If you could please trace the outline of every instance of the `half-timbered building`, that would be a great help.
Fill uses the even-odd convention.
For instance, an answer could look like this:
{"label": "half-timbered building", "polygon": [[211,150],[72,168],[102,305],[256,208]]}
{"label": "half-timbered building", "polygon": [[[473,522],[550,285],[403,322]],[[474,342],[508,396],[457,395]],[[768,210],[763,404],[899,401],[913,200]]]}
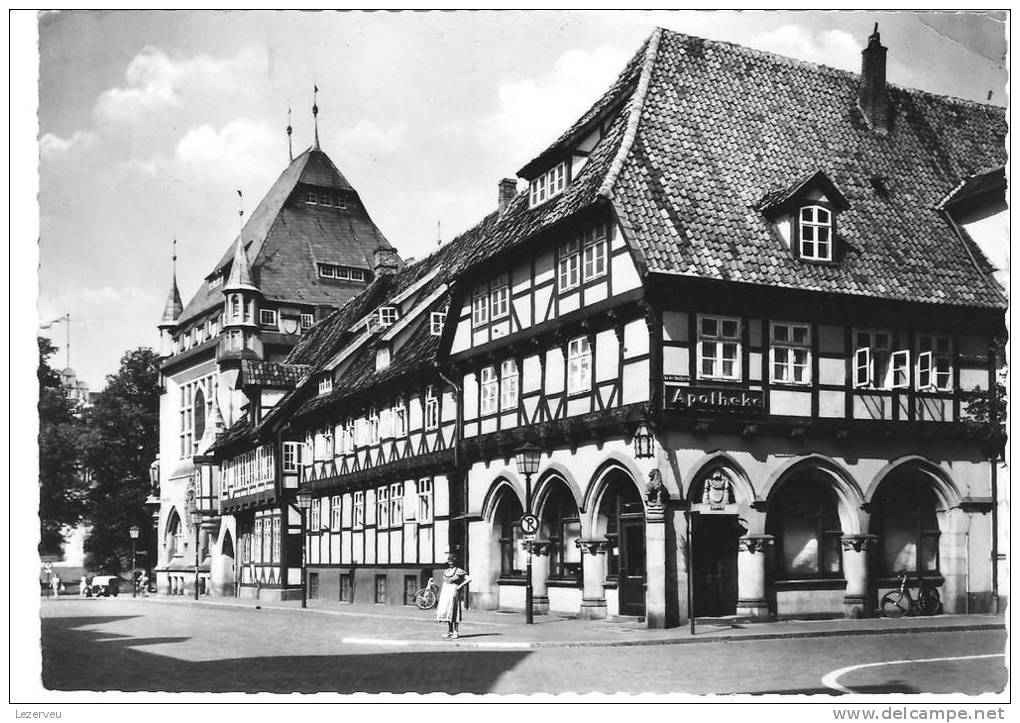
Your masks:
{"label": "half-timbered building", "polygon": [[[445,339],[446,363],[461,386],[471,594],[477,606],[522,608],[526,547],[533,549],[534,609],[596,617],[634,614],[659,627],[694,615],[809,616],[873,614],[878,596],[904,571],[939,585],[947,611],[986,610],[994,605],[995,464],[964,424],[969,393],[986,393],[996,376],[992,340],[1002,332],[1005,300],[975,242],[947,208],[977,174],[1004,164],[1005,119],[1001,109],[891,86],[885,80],[885,53],[876,29],[862,53],[861,76],[663,30],[656,31],[605,95],[565,134],[519,172],[528,189],[507,203],[473,264],[457,277]],[[513,452],[525,440],[543,449],[530,510]],[[525,541],[517,520],[528,511],[542,521],[536,539]]]}

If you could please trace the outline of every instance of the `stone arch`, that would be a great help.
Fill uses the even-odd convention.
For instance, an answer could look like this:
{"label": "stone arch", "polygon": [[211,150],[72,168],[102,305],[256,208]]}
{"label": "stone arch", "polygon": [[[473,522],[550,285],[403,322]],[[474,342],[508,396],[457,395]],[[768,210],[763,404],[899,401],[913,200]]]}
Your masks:
{"label": "stone arch", "polygon": [[220,554],[226,557],[235,558],[235,547],[233,542],[233,538],[229,529],[226,529],[224,533],[221,544],[221,550]]}
{"label": "stone arch", "polygon": [[522,508],[524,507],[525,497],[525,491],[522,484],[513,476],[506,474],[501,474],[490,486],[483,500],[480,514],[483,519],[491,523],[500,495],[504,489],[508,490],[516,496]]}
{"label": "stone arch", "polygon": [[557,464],[551,464],[542,473],[533,489],[532,505],[534,514],[539,515],[555,482],[563,483],[570,492],[579,511],[583,513],[584,496],[580,486],[572,474],[561,465]]}
{"label": "stone arch", "polygon": [[758,500],[754,488],[742,466],[729,454],[723,451],[717,450],[705,455],[693,465],[687,477],[689,481],[684,497],[696,502],[700,501],[692,498],[701,482],[712,472],[716,469],[724,469],[732,482],[737,504],[751,505]]}
{"label": "stone arch", "polygon": [[883,467],[871,482],[864,494],[863,499],[870,504],[883,483],[893,474],[912,469],[926,475],[932,483],[932,487],[940,503],[943,507],[942,512],[959,506],[962,500],[962,496],[957,486],[948,473],[938,465],[919,455],[908,455],[894,460]]}
{"label": "stone arch", "polygon": [[[578,507],[590,515],[591,511],[599,504],[606,489],[607,476],[614,471],[618,471],[627,475],[634,483],[640,495],[644,497],[646,480],[645,472],[640,469],[633,460],[626,456],[614,453],[610,453],[596,468],[584,493],[584,504]],[[678,490],[672,489],[667,480],[663,479],[670,496],[674,497],[678,494]]]}
{"label": "stone arch", "polygon": [[184,521],[174,505],[171,507],[166,516],[161,538],[162,544],[166,550],[168,560],[174,556],[181,554],[183,550],[178,550],[172,541],[177,535],[175,529],[180,531],[180,535],[183,548],[183,529]]}
{"label": "stone arch", "polygon": [[830,480],[838,502],[838,513],[844,534],[860,534],[864,532],[864,516],[861,509],[865,499],[858,484],[844,467],[831,458],[820,454],[812,454],[805,457],[793,459],[771,474],[762,490],[762,497],[768,506],[774,498],[776,492],[784,482],[803,472],[814,470],[821,472]]}

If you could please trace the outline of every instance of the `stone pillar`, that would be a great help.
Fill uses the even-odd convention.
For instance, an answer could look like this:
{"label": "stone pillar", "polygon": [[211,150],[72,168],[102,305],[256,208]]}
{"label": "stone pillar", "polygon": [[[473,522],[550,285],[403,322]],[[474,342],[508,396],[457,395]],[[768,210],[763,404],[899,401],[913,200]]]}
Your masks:
{"label": "stone pillar", "polygon": [[645,511],[645,543],[646,563],[645,567],[646,589],[645,596],[646,624],[648,628],[667,628],[666,581],[666,548],[665,505],[647,501]]}
{"label": "stone pillar", "polygon": [[844,616],[853,619],[874,616],[877,604],[872,593],[868,564],[868,551],[874,548],[877,538],[873,535],[843,535],[841,536],[844,574],[847,583],[844,599]]}
{"label": "stone pillar", "polygon": [[532,554],[532,583],[533,587],[532,608],[534,615],[544,615],[549,613],[549,602],[547,581],[549,566],[549,553],[550,543],[543,541],[525,541],[524,546],[526,551],[530,546]]}
{"label": "stone pillar", "polygon": [[604,539],[575,540],[576,545],[582,552],[583,580],[583,590],[581,606],[579,613],[580,619],[604,619],[607,615],[607,611],[604,587],[604,556],[608,548],[608,540]]}
{"label": "stone pillar", "polygon": [[774,536],[762,534],[754,534],[741,537],[738,544],[738,589],[737,614],[761,619],[769,617],[769,609],[766,593],[765,555],[767,548],[774,544]]}

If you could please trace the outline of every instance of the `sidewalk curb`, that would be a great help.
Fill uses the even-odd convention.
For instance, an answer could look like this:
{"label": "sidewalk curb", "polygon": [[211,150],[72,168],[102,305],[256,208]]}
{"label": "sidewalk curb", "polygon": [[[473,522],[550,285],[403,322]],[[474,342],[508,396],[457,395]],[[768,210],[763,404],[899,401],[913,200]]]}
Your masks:
{"label": "sidewalk curb", "polygon": [[[1006,630],[1003,622],[961,622],[961,624],[927,625],[893,628],[875,628],[787,631],[766,631],[735,635],[729,632],[707,631],[695,636],[647,639],[587,640],[516,641],[480,642],[457,642],[434,639],[349,637],[341,638],[341,642],[384,647],[453,647],[497,650],[599,647],[631,647],[717,643],[733,643],[775,640],[917,634]],[[162,599],[150,596],[149,601],[166,604],[255,610],[254,600],[244,603]],[[271,604],[261,606],[264,610],[306,612],[347,617],[365,617],[358,613],[316,608],[299,608]],[[392,615],[376,615],[371,617],[421,621],[427,623],[431,620]],[[772,623],[759,623],[766,626]]]}

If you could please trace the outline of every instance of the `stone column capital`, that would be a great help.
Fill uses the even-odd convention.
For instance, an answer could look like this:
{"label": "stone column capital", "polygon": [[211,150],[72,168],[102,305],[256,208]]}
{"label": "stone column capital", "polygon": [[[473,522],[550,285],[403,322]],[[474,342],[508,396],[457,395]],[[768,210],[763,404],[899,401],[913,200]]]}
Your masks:
{"label": "stone column capital", "polygon": [[577,548],[590,555],[603,554],[608,551],[609,543],[608,539],[579,539],[574,541]]}
{"label": "stone column capital", "polygon": [[845,535],[841,537],[842,549],[845,551],[861,552],[873,549],[878,539],[876,535],[860,534],[858,535]]}
{"label": "stone column capital", "polygon": [[738,549],[752,553],[763,553],[766,549],[774,544],[775,538],[771,535],[761,534],[763,535],[747,535],[740,538],[738,544]]}
{"label": "stone column capital", "polygon": [[549,554],[551,543],[548,541],[526,540],[522,542],[522,546],[525,551],[536,556],[545,556]]}

